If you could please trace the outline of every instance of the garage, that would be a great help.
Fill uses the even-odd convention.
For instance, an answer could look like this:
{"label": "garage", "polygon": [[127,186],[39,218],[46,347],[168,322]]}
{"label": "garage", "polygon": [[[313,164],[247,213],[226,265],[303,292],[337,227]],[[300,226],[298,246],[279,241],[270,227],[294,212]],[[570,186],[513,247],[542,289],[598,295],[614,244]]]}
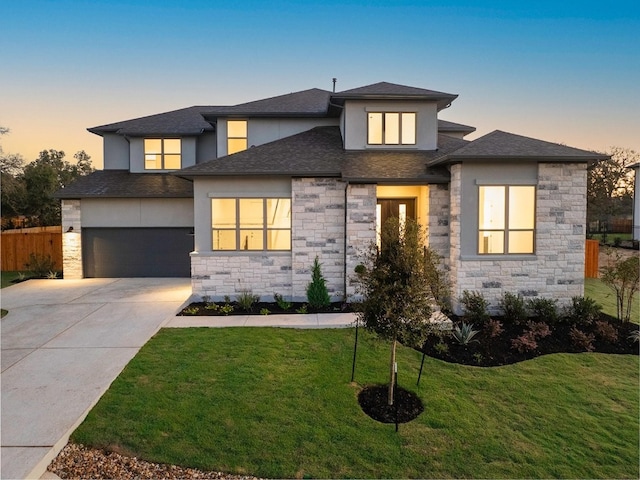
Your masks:
{"label": "garage", "polygon": [[83,228],[82,233],[83,266],[84,277],[101,278],[126,277],[190,277],[190,254],[194,245],[193,229],[182,227],[160,227],[158,228]]}

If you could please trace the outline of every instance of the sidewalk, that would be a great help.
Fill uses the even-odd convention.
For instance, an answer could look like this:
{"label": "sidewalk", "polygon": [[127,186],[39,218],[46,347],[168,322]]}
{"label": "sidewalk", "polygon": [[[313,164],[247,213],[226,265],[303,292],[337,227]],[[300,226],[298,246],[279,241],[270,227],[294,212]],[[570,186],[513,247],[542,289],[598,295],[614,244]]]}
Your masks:
{"label": "sidewalk", "polygon": [[211,316],[175,316],[162,327],[169,328],[202,327],[218,328],[229,327],[268,327],[301,328],[307,329],[314,328],[347,328],[355,325],[356,313],[325,313],[323,314],[289,314],[255,315]]}

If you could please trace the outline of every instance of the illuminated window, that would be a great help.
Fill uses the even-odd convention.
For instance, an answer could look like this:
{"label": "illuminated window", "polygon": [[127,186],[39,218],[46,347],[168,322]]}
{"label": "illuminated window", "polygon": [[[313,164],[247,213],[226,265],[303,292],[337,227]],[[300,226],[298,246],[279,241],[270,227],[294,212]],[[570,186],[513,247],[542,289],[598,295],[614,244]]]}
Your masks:
{"label": "illuminated window", "polygon": [[229,120],[227,123],[227,136],[228,140],[227,145],[227,154],[230,155],[247,149],[247,120]]}
{"label": "illuminated window", "polygon": [[384,112],[370,112],[368,115],[368,144],[373,145],[414,145],[416,142],[416,113]]}
{"label": "illuminated window", "polygon": [[212,210],[212,250],[252,250],[256,251],[267,250],[291,250],[291,199],[287,198],[215,198],[211,200]]}
{"label": "illuminated window", "polygon": [[176,170],[181,168],[181,139],[167,139],[161,138],[159,139],[144,139],[144,148],[145,170]]}
{"label": "illuminated window", "polygon": [[527,254],[534,253],[535,210],[535,186],[479,186],[479,235],[478,254]]}

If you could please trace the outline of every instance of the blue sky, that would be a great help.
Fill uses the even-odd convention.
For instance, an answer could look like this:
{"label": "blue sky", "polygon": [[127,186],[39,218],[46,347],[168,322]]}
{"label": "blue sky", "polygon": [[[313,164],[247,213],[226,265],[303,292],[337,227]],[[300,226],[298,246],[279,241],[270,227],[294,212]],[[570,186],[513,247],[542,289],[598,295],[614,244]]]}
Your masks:
{"label": "blue sky", "polygon": [[101,139],[85,131],[88,127],[198,104],[213,105],[233,104],[314,87],[331,89],[331,78],[338,78],[337,90],[386,81],[460,94],[441,118],[473,125],[479,130],[470,139],[499,129],[588,149],[605,150],[614,145],[640,150],[640,1],[579,2],[389,1],[194,1],[110,0],[88,1],[0,0],[0,125],[12,130],[0,140],[5,152],[20,153],[30,162],[41,149],[63,149],[69,158],[79,149],[87,150],[99,167],[102,163]]}

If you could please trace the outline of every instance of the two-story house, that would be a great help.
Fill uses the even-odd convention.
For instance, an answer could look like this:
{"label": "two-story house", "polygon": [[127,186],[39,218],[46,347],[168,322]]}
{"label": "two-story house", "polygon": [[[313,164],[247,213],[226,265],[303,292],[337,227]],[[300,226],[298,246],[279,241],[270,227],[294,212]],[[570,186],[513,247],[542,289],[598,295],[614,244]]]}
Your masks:
{"label": "two-story house", "polygon": [[377,239],[377,233],[387,217],[414,218],[427,228],[429,246],[442,256],[453,283],[454,310],[460,309],[457,300],[464,290],[480,290],[494,305],[504,291],[567,301],[583,293],[587,163],[604,155],[499,131],[468,141],[463,138],[475,128],[438,119],[439,112],[451,105],[458,95],[382,82],[336,93],[313,89],[233,106],[198,106],[88,129],[104,138],[104,168],[62,190],[64,277],[191,276],[193,293],[218,299],[247,289],[270,300],[275,292],[293,300],[304,300],[313,260],[318,255],[331,294],[337,299],[355,293],[351,279],[362,249]]}

